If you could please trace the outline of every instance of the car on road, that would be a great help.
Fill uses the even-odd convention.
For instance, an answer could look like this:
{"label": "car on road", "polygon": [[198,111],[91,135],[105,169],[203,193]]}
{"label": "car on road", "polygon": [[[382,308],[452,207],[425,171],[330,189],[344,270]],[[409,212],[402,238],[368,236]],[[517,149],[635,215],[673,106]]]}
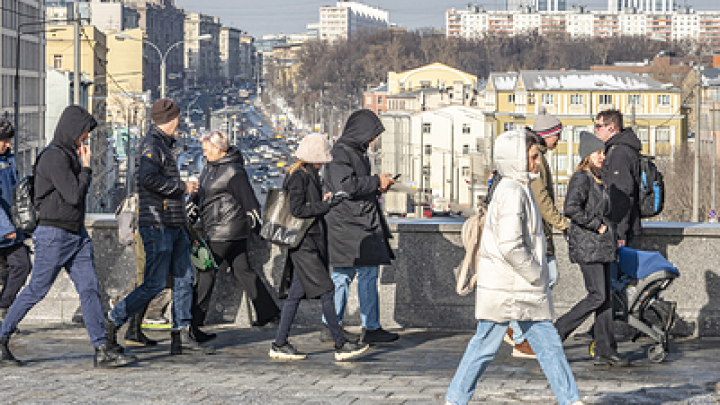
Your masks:
{"label": "car on road", "polygon": [[267,178],[265,174],[261,172],[257,172],[253,174],[253,181],[256,182],[262,182],[266,180],[267,180]]}
{"label": "car on road", "polygon": [[260,163],[260,159],[259,157],[255,155],[251,155],[249,158],[250,165],[251,164],[258,164]]}
{"label": "car on road", "polygon": [[261,164],[258,168],[257,170],[267,172],[269,169],[268,165],[264,164]]}
{"label": "car on road", "polygon": [[263,182],[260,189],[261,193],[267,193],[269,188],[274,188],[276,187],[275,182],[270,180],[267,180]]}
{"label": "car on road", "polygon": [[277,169],[273,168],[267,171],[267,176],[270,177],[278,177],[280,176],[280,172]]}

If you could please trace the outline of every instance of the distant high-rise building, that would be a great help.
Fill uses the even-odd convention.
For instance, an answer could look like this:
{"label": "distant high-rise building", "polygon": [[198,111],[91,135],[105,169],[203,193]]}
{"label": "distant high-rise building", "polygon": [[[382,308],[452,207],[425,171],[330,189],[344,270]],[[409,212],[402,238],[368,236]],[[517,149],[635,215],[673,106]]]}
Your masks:
{"label": "distant high-rise building", "polygon": [[360,32],[365,30],[382,29],[386,29],[390,26],[389,19],[389,12],[385,10],[360,3],[351,1],[338,1],[335,7],[320,7],[320,27],[319,29],[320,39],[331,41],[340,38],[348,39]]}
{"label": "distant high-rise building", "polygon": [[506,3],[506,10],[509,11],[513,11],[526,7],[530,7],[535,6],[535,4],[536,0],[507,0]]}
{"label": "distant high-rise building", "polygon": [[626,11],[649,12],[671,12],[675,11],[675,4],[674,0],[608,0],[608,11],[612,12],[615,11]]}

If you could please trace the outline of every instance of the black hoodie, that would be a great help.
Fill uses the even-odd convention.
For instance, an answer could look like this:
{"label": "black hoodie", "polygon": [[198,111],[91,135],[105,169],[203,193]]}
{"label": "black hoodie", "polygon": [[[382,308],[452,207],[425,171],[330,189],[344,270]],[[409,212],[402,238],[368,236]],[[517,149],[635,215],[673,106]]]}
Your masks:
{"label": "black hoodie", "polygon": [[52,142],[42,153],[37,163],[35,179],[35,206],[39,216],[39,225],[57,227],[78,234],[83,226],[85,214],[85,204],[86,196],[92,177],[92,170],[82,166],[77,151],[76,141],[80,136],[96,127],[97,123],[93,116],[80,106],[69,106],[63,112],[58,122]]}
{"label": "black hoodie", "polygon": [[625,240],[634,235],[638,235],[641,230],[639,200],[639,156],[642,145],[639,139],[630,128],[626,128],[616,134],[605,143],[606,149],[606,156],[602,169],[602,177],[608,189],[612,208],[610,218],[617,228],[618,239]]}
{"label": "black hoodie", "polygon": [[334,208],[325,216],[328,228],[328,249],[330,265],[339,267],[356,266],[373,266],[390,263],[390,259],[394,257],[387,240],[391,237],[378,203],[380,180],[377,175],[372,175],[370,162],[366,153],[369,143],[385,130],[376,114],[369,110],[364,109],[355,112],[350,116],[341,136],[332,149],[332,161],[325,166],[325,186],[330,191],[346,191],[351,197]]}

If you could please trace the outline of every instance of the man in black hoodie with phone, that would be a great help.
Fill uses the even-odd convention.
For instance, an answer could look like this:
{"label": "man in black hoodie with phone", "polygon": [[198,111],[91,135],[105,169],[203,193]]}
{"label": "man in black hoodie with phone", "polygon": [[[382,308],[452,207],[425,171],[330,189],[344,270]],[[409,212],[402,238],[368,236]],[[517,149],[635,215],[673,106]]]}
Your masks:
{"label": "man in black hoodie with phone", "polygon": [[92,177],[92,156],[89,146],[84,144],[90,133],[97,125],[96,120],[81,106],[69,106],[63,111],[55,131],[53,141],[37,158],[34,183],[35,193],[34,205],[39,217],[38,226],[33,235],[33,242],[35,247],[34,268],[29,285],[25,287],[11,306],[0,330],[0,366],[17,366],[21,364],[9,351],[8,341],[25,315],[48,293],[61,269],[65,268],[79,295],[84,323],[95,349],[94,366],[104,368],[123,366],[137,361],[136,357],[123,354],[121,347],[110,344],[107,337],[104,317],[100,302],[99,285],[93,261],[93,248],[91,239],[84,226],[85,212],[85,200]]}

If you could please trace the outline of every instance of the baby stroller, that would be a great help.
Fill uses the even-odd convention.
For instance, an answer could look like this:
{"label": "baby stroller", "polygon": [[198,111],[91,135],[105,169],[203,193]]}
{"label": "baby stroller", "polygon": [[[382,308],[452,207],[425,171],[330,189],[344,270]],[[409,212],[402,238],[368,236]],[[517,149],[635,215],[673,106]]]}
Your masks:
{"label": "baby stroller", "polygon": [[[676,302],[666,301],[661,298],[661,293],[669,287],[675,279],[680,276],[678,269],[658,252],[648,252],[622,247],[618,249],[620,274],[613,274],[612,297],[614,319],[625,322],[638,331],[631,341],[635,342],[641,335],[646,335],[654,340],[656,344],[649,347],[647,351],[648,358],[651,362],[660,363],[666,358],[669,348],[669,332],[672,327],[675,318]],[[594,340],[590,345],[590,354],[594,357]]]}

